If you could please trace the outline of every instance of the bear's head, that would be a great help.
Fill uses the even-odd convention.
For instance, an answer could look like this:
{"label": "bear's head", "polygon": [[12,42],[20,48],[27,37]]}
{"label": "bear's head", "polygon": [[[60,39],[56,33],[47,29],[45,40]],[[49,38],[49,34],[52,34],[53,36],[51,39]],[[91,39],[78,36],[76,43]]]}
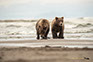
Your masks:
{"label": "bear's head", "polygon": [[55,17],[57,27],[58,26],[62,26],[64,22],[64,17],[58,18],[60,17]]}

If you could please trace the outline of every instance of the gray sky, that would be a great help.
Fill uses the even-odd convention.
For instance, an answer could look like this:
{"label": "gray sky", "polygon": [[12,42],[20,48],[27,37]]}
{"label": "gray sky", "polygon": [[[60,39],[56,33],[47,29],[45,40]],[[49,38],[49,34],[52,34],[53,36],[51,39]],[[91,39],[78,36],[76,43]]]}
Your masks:
{"label": "gray sky", "polygon": [[93,0],[0,0],[0,19],[32,19],[36,18],[34,19],[41,18],[54,18],[55,16],[62,17],[62,16],[70,18],[71,16],[71,18],[74,17],[92,17],[93,15]]}

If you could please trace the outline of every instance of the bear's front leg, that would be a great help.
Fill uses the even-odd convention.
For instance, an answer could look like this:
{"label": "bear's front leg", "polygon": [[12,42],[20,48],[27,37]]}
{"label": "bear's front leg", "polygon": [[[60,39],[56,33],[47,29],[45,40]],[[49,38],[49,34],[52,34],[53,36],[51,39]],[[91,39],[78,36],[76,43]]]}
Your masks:
{"label": "bear's front leg", "polygon": [[57,37],[57,33],[55,32],[53,32],[52,35],[55,40]]}
{"label": "bear's front leg", "polygon": [[59,34],[59,38],[64,39],[63,32],[62,30]]}
{"label": "bear's front leg", "polygon": [[37,39],[40,39],[39,34],[37,31]]}
{"label": "bear's front leg", "polygon": [[47,39],[47,36],[49,32],[49,28],[45,34],[45,39]]}
{"label": "bear's front leg", "polygon": [[37,39],[40,39],[39,35],[37,35]]}

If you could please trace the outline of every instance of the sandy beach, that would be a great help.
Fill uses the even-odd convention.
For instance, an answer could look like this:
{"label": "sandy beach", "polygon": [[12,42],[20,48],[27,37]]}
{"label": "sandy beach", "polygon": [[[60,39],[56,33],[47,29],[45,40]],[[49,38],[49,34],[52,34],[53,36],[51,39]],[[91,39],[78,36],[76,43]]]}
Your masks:
{"label": "sandy beach", "polygon": [[65,49],[59,48],[28,48],[22,47],[24,48],[21,47],[19,48],[0,48],[0,62],[92,62],[93,60],[93,49],[69,49],[65,48],[67,49],[63,48]]}
{"label": "sandy beach", "polygon": [[[92,40],[65,40],[55,39],[51,39],[49,40],[32,40],[16,41],[0,41],[0,62],[92,62],[93,60],[93,48],[87,48],[88,45],[89,47],[90,45],[93,46],[93,44]],[[71,48],[63,46],[65,47],[61,46],[63,45],[69,45],[67,46],[71,45],[75,45],[73,46],[77,45],[81,45],[85,46],[87,47],[80,48],[79,47],[77,48],[78,47]],[[23,45],[25,46],[12,46],[14,45],[10,46],[7,46],[8,43],[10,45],[14,43],[15,45],[20,44],[26,44],[29,46]],[[40,47],[30,47],[32,46],[36,46],[36,45]],[[6,45],[3,45],[4,44]]]}

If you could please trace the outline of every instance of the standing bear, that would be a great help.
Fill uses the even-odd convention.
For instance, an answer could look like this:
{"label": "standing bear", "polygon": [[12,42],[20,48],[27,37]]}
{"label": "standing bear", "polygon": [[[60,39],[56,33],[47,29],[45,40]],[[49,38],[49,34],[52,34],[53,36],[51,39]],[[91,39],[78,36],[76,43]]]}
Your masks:
{"label": "standing bear", "polygon": [[[51,26],[52,36],[54,39],[59,38],[64,39],[64,17],[58,18],[60,17],[55,17],[55,18],[52,22]],[[59,33],[59,34],[58,35],[58,33]]]}
{"label": "standing bear", "polygon": [[46,19],[40,19],[36,24],[37,37],[37,39],[41,39],[40,38],[41,35],[42,39],[47,39],[47,36],[49,32],[50,26],[49,21]]}

